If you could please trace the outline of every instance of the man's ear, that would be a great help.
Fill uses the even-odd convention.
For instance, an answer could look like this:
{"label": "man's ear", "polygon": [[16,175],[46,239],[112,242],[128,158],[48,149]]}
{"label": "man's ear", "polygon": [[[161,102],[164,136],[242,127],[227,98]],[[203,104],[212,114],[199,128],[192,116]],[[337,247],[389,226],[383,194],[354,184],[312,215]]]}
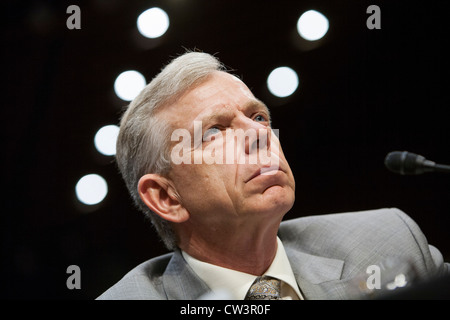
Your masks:
{"label": "man's ear", "polygon": [[186,222],[189,218],[189,213],[182,205],[174,187],[170,180],[158,174],[146,174],[140,178],[138,185],[138,191],[141,199],[151,210],[166,220],[177,223]]}

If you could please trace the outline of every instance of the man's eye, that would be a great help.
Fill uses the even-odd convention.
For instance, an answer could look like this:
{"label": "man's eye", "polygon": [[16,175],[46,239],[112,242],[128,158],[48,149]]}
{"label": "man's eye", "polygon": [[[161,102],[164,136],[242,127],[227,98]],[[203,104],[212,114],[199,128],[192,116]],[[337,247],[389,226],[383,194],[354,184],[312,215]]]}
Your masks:
{"label": "man's eye", "polygon": [[215,127],[212,127],[205,131],[205,133],[203,135],[203,141],[210,141],[210,137],[217,134],[221,132],[219,128]]}
{"label": "man's eye", "polygon": [[254,119],[254,120],[260,122],[264,122],[268,120],[262,115],[257,115]]}

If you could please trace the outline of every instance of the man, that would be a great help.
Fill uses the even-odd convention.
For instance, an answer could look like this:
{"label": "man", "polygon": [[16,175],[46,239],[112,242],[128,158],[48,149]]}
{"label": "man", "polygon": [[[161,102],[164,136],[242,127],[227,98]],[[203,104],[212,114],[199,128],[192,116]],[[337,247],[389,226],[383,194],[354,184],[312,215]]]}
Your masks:
{"label": "man", "polygon": [[102,295],[98,299],[196,299],[224,292],[232,299],[345,299],[357,297],[359,285],[356,280],[371,266],[381,264],[390,257],[401,257],[409,260],[418,276],[434,275],[445,272],[448,268],[438,250],[428,245],[424,236],[414,222],[398,209],[384,209],[371,211],[308,217],[282,222],[283,216],[292,208],[295,197],[295,184],[293,175],[276,136],[270,126],[270,114],[264,103],[257,99],[242,81],[227,72],[216,58],[206,53],[188,52],[174,60],[161,71],[129,106],[122,119],[117,145],[117,162],[129,190],[137,206],[148,215],[165,244],[173,252],[147,261],[138,266]]}

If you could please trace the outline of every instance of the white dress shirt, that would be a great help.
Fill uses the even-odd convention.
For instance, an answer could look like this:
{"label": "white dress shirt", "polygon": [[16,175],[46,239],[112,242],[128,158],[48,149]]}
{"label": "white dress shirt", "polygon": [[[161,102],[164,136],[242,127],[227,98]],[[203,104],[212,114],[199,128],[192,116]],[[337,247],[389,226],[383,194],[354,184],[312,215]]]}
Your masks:
{"label": "white dress shirt", "polygon": [[[218,266],[204,262],[194,258],[182,250],[182,255],[188,264],[201,279],[209,286],[213,293],[219,294],[226,292],[232,299],[239,300],[243,300],[257,276]],[[291,267],[281,240],[277,237],[277,251],[274,259],[268,270],[263,274],[281,280],[281,296],[283,300],[296,300],[303,299]]]}

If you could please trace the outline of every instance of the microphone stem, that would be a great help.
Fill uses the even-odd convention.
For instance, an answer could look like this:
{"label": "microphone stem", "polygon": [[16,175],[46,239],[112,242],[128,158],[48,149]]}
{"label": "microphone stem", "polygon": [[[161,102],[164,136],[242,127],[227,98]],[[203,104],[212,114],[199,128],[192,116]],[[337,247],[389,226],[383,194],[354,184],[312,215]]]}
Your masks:
{"label": "microphone stem", "polygon": [[435,164],[434,167],[434,171],[438,172],[449,173],[450,173],[450,167],[449,165]]}

